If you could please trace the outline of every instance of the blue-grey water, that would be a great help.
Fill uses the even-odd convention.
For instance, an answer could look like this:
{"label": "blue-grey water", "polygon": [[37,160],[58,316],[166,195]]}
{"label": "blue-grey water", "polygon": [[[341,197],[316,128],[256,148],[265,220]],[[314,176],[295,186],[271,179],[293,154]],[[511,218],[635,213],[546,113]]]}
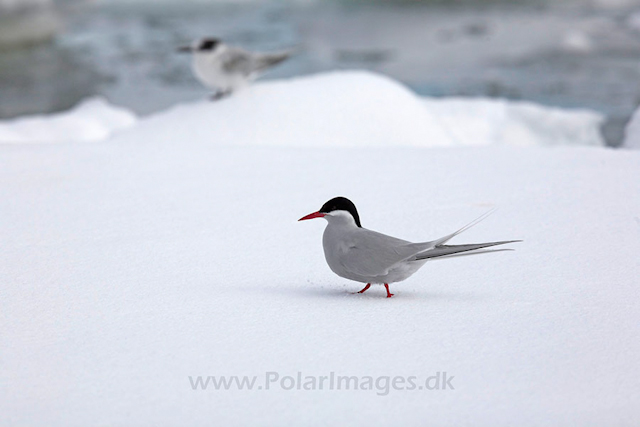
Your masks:
{"label": "blue-grey water", "polygon": [[529,100],[552,106],[589,108],[602,112],[609,118],[602,132],[612,146],[620,141],[624,125],[640,99],[640,13],[640,5],[632,0],[614,2],[606,7],[606,0],[550,2],[538,1],[514,2],[318,2],[292,3],[275,0],[257,3],[222,4],[218,3],[182,4],[174,2],[125,2],[96,5],[75,4],[59,12],[65,28],[50,42],[0,50],[0,117],[4,118],[33,113],[44,113],[67,109],[83,98],[99,94],[145,115],[178,102],[201,98],[207,94],[190,74],[188,58],[175,53],[176,47],[198,36],[213,35],[250,49],[264,50],[300,47],[300,54],[263,77],[273,79],[337,69],[369,69],[396,77],[420,94],[434,96],[484,96]]}

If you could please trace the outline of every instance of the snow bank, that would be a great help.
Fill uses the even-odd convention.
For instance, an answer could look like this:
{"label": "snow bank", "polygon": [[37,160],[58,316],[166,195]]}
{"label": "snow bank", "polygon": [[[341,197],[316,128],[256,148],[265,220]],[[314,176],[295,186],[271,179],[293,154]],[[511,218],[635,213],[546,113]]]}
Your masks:
{"label": "snow bank", "polygon": [[568,145],[603,146],[604,142],[600,130],[605,118],[600,114],[589,110],[566,110],[538,105],[533,103],[486,99],[445,98],[425,100],[425,104],[439,122],[449,130],[459,145],[501,145],[524,146],[557,146]]}
{"label": "snow bank", "polygon": [[257,84],[229,99],[215,103],[206,101],[177,107],[144,120],[135,128],[121,138],[135,141],[154,128],[165,141],[182,139],[187,135],[193,140],[208,144],[237,145],[322,146],[423,146],[488,145],[604,145],[599,129],[603,119],[601,115],[586,111],[567,111],[524,103],[468,99],[446,100],[425,100],[390,78],[367,72],[335,72],[308,77]]}
{"label": "snow bank", "polygon": [[599,129],[603,116],[589,111],[567,111],[526,103],[479,99],[423,99],[392,79],[368,72],[335,72],[308,77],[261,83],[220,102],[203,101],[178,106],[142,119],[134,126],[135,119],[132,114],[97,100],[86,103],[69,112],[49,118],[25,119],[0,125],[0,141],[35,141],[97,140],[106,138],[115,130],[131,127],[117,138],[122,141],[137,142],[153,131],[158,140],[179,142],[187,138],[194,142],[219,145],[306,146],[417,146],[500,145],[530,146],[537,145],[604,145]]}
{"label": "snow bank", "polygon": [[640,149],[640,107],[634,113],[631,118],[625,129],[625,136],[622,145],[623,148]]}
{"label": "snow bank", "polygon": [[399,83],[387,77],[366,72],[335,72],[308,77],[261,83],[219,102],[204,101],[176,107],[143,120],[136,128],[122,135],[123,139],[134,141],[154,130],[163,141],[174,141],[185,138],[205,144],[227,145],[330,146],[446,146],[452,143],[451,136],[422,104],[421,99]]}
{"label": "snow bank", "polygon": [[105,139],[116,132],[133,126],[137,120],[134,114],[128,110],[110,105],[107,101],[101,98],[92,98],[81,103],[69,111],[47,116],[32,116],[0,122],[0,143],[16,143],[86,141],[96,141]]}

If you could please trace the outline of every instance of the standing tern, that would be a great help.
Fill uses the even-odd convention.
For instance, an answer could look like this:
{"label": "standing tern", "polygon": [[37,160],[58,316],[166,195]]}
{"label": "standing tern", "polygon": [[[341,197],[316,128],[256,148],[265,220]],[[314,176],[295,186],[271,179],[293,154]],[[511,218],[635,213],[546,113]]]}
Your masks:
{"label": "standing tern", "polygon": [[178,48],[178,52],[192,53],[192,69],[195,75],[202,84],[209,88],[217,90],[212,99],[220,99],[247,85],[265,71],[290,57],[292,53],[291,51],[266,53],[250,52],[237,47],[230,46],[215,38],[202,38],[194,41],[191,45]]}
{"label": "standing tern", "polygon": [[503,241],[475,244],[453,245],[444,245],[451,239],[486,218],[492,211],[488,212],[469,224],[455,232],[433,241],[418,243],[413,243],[376,232],[362,227],[359,215],[353,202],[343,197],[336,197],[325,203],[318,211],[302,217],[299,221],[322,217],[328,221],[323,237],[323,245],[326,262],[334,273],[341,277],[367,284],[359,293],[363,293],[373,284],[384,284],[388,297],[393,297],[389,290],[389,284],[405,280],[422,267],[429,259],[451,255],[509,243],[520,242],[520,240]]}

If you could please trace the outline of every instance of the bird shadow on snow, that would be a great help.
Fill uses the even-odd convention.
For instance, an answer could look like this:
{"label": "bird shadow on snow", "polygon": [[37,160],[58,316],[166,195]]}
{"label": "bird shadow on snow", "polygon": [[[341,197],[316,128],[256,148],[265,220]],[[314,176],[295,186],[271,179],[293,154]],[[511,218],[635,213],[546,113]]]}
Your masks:
{"label": "bird shadow on snow", "polygon": [[257,287],[244,287],[238,289],[248,292],[254,292],[273,295],[281,295],[302,298],[363,301],[368,300],[386,300],[390,301],[413,300],[448,302],[473,302],[485,300],[489,297],[485,294],[452,292],[436,292],[432,291],[420,292],[410,289],[403,289],[400,287],[391,290],[395,295],[391,298],[386,298],[386,294],[383,286],[374,286],[365,293],[361,294],[357,292],[362,288],[357,286],[351,287],[342,286],[338,287],[319,286],[308,282],[307,286],[283,286],[263,288]]}

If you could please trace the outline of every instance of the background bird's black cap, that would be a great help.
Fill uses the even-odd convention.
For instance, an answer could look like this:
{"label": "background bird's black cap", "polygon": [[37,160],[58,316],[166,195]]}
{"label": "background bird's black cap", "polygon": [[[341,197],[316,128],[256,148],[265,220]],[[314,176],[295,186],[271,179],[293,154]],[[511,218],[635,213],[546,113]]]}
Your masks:
{"label": "background bird's black cap", "polygon": [[213,50],[220,42],[220,40],[215,38],[206,38],[201,40],[200,44],[198,46],[198,50],[202,51]]}

